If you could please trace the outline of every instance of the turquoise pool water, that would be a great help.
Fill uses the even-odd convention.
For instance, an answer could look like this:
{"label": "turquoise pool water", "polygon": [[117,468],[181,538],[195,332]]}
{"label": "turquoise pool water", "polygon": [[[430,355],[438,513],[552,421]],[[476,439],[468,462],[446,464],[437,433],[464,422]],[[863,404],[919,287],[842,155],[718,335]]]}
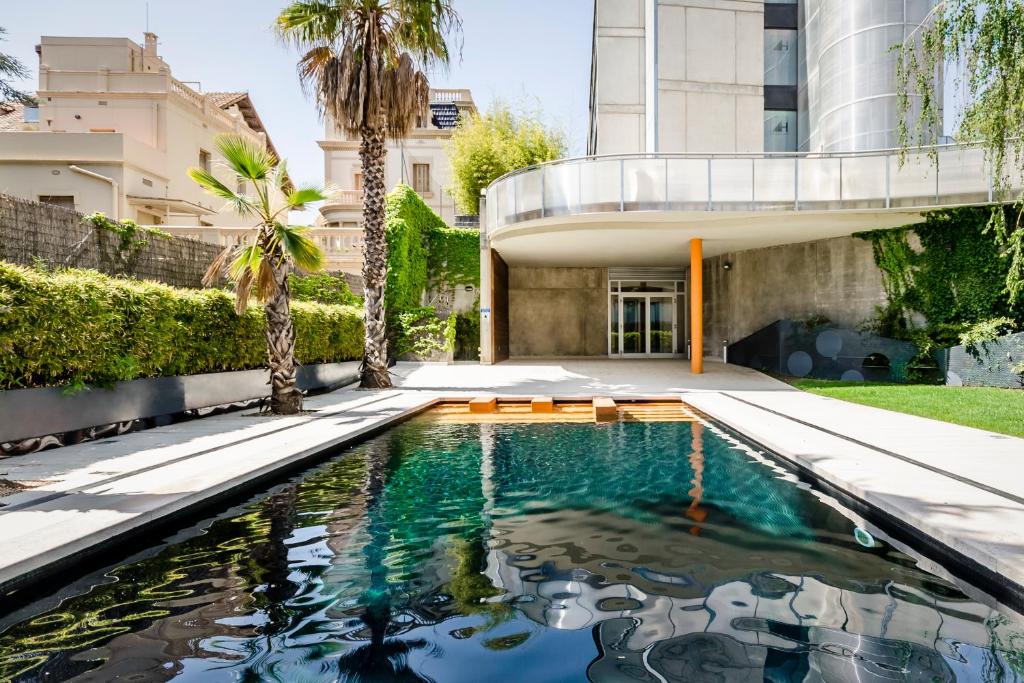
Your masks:
{"label": "turquoise pool water", "polygon": [[1019,621],[968,598],[952,584],[917,567],[913,560],[856,527],[837,506],[798,478],[709,423],[538,424],[440,424],[426,417],[412,420],[230,510],[70,589],[61,604],[43,603],[0,621],[0,680],[33,680],[336,681],[641,681],[645,682],[744,681],[1024,681],[1024,629]]}

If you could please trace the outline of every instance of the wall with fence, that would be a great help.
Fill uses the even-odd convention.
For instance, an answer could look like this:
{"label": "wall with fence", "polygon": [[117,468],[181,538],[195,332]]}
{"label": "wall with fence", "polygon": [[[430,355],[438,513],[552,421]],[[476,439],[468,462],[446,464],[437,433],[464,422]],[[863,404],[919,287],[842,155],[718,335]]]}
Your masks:
{"label": "wall with fence", "polygon": [[40,261],[52,266],[64,266],[95,269],[110,275],[122,275],[158,281],[178,287],[200,287],[203,274],[223,247],[184,238],[165,239],[142,235],[145,243],[126,249],[121,249],[121,237],[106,230],[97,229],[83,220],[83,216],[75,211],[0,194],[0,260],[25,265]]}
{"label": "wall with fence", "polygon": [[1024,389],[1024,332],[1001,337],[992,341],[980,344],[976,350],[970,350],[963,346],[952,347],[942,352],[942,364],[945,371],[947,384],[953,386],[982,386]]}

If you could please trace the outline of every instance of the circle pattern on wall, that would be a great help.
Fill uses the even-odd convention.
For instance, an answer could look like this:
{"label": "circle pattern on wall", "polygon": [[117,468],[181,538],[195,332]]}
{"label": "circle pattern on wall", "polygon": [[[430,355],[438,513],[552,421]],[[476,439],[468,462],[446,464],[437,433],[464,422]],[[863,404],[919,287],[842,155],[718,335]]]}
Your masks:
{"label": "circle pattern on wall", "polygon": [[833,330],[826,330],[817,335],[815,343],[816,349],[819,354],[825,357],[835,359],[838,355],[843,345],[843,341],[841,335],[837,332]]}
{"label": "circle pattern on wall", "polygon": [[811,372],[813,365],[811,355],[804,351],[795,351],[788,357],[787,364],[787,368],[790,374],[795,377],[804,377]]}

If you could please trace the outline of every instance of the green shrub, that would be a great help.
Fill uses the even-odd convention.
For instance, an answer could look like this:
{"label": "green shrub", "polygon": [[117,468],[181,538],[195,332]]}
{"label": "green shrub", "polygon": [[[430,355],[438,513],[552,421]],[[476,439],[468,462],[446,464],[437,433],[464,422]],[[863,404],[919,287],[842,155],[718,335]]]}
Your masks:
{"label": "green shrub", "polygon": [[423,295],[432,286],[480,284],[480,251],[478,230],[451,228],[427,206],[411,187],[399,184],[386,198],[386,232],[389,250],[387,284],[385,294],[389,333],[395,355],[414,353],[424,356],[435,350],[449,351],[455,348],[460,324],[464,339],[462,346],[471,350],[466,352],[478,357],[479,337],[479,313],[474,328],[463,320],[469,317],[452,315],[445,321],[439,320],[433,308],[422,308]]}
{"label": "green shrub", "polygon": [[451,315],[445,320],[440,319],[433,307],[419,307],[399,313],[394,316],[395,336],[395,355],[411,353],[425,357],[435,351],[447,352],[454,349],[456,332],[457,315]]}
{"label": "green shrub", "polygon": [[[241,317],[234,313],[233,296],[223,291],[178,289],[157,283],[109,277],[95,271],[71,269],[43,272],[0,262],[0,389],[54,385],[109,384],[118,380],[261,368],[266,363],[265,318],[261,308],[253,305]],[[298,361],[305,363],[328,362],[357,359],[362,355],[363,329],[361,312],[357,308],[296,301],[291,305],[295,324]]]}
{"label": "green shrub", "polygon": [[454,358],[456,360],[480,360],[480,319],[479,306],[475,306],[473,312],[468,314],[462,313],[456,314]]}
{"label": "green shrub", "polygon": [[309,301],[327,304],[362,306],[362,299],[351,291],[344,277],[340,274],[319,274],[297,275],[289,275],[289,290],[293,301]]}

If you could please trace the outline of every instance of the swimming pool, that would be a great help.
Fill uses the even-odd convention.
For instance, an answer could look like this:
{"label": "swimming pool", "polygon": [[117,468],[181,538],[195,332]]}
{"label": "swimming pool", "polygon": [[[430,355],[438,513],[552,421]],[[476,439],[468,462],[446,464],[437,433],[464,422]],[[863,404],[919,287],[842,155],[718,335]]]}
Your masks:
{"label": "swimming pool", "polygon": [[139,675],[139,680],[450,681],[1024,681],[1024,626],[1014,617],[968,599],[955,585],[918,567],[914,560],[857,527],[846,512],[812,486],[707,421],[501,424],[446,422],[427,415],[408,421],[279,486],[68,589],[60,605],[44,601],[0,622],[0,680],[108,680]]}

